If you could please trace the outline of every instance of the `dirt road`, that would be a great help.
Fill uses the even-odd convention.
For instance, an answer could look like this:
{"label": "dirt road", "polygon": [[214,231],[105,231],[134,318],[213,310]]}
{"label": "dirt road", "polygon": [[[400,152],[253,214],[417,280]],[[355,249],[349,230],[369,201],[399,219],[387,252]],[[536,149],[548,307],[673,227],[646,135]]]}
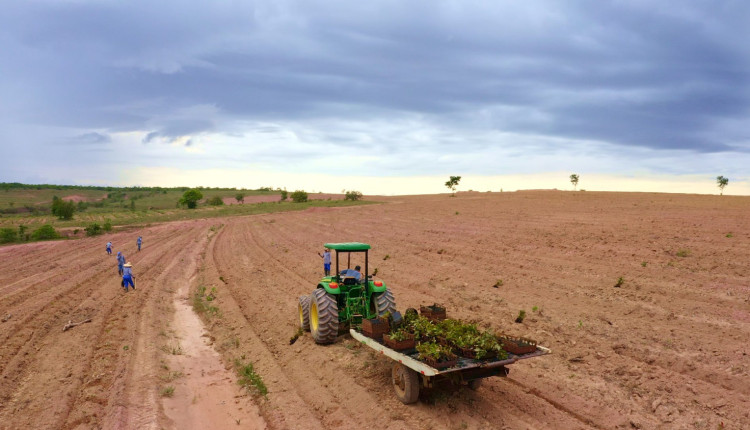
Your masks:
{"label": "dirt road", "polygon": [[[0,314],[12,317],[0,325],[0,428],[184,428],[170,411],[200,409],[230,427],[282,429],[345,428],[691,428],[750,428],[750,269],[750,198],[735,197],[547,191],[387,198],[387,204],[165,224],[101,238],[0,248]],[[554,351],[553,355],[512,365],[509,377],[489,379],[477,392],[464,389],[438,392],[415,405],[404,406],[394,398],[390,384],[390,363],[342,335],[334,346],[315,346],[308,334],[289,346],[296,327],[296,296],[309,294],[323,270],[317,253],[324,242],[355,241],[372,244],[371,265],[394,292],[399,309],[437,302],[445,305],[451,315],[508,333],[536,338]],[[174,348],[197,344],[179,307],[186,287],[214,289],[216,313],[204,313],[205,339],[220,356],[228,376],[217,376],[212,387],[230,387],[231,400],[210,408],[185,405],[205,398],[185,395],[200,376],[191,365],[201,353]],[[115,259],[104,254],[103,245],[109,239],[134,262],[139,290],[125,294],[117,286]],[[248,394],[234,384],[233,361],[252,362],[268,389],[267,397]],[[137,234],[149,239],[142,253],[134,253]],[[93,320],[63,333],[66,321]],[[512,323],[521,308],[528,313],[523,325]],[[165,397],[165,387],[174,387],[173,397]]]}

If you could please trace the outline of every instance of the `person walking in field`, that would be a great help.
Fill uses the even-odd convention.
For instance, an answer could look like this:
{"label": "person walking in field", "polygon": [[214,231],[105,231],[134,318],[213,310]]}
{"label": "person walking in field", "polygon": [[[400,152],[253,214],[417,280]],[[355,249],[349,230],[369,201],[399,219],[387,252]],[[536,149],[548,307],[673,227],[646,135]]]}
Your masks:
{"label": "person walking in field", "polygon": [[106,243],[106,251],[110,256],[112,253],[112,245],[111,241]]}
{"label": "person walking in field", "polygon": [[128,289],[129,284],[134,290],[136,289],[135,285],[134,278],[132,271],[132,265],[129,263],[125,263],[123,267],[123,273],[122,278],[123,276],[122,285],[127,293]]}
{"label": "person walking in field", "polygon": [[323,257],[324,269],[324,275],[326,276],[330,276],[331,262],[331,256],[330,249],[326,248],[325,247],[323,254],[318,253],[318,254],[322,259]]}
{"label": "person walking in field", "polygon": [[142,238],[140,235],[137,239],[137,246],[139,252],[141,249],[142,242]]}
{"label": "person walking in field", "polygon": [[123,253],[118,251],[117,255],[118,269],[118,274],[122,276],[123,274],[123,267],[126,261],[125,257],[124,257]]}

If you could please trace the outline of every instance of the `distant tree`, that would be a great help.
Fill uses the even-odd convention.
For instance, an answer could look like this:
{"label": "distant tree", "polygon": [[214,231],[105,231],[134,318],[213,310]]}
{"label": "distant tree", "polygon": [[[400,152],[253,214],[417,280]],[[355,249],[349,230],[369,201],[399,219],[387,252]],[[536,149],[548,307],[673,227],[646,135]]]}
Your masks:
{"label": "distant tree", "polygon": [[288,191],[285,189],[280,191],[281,199],[281,201],[286,201],[288,197]]}
{"label": "distant tree", "polygon": [[579,175],[577,174],[571,174],[570,177],[570,181],[573,185],[574,186],[574,190],[576,189],[579,181]]}
{"label": "distant tree", "polygon": [[245,197],[244,193],[237,193],[235,197],[236,201],[241,204],[244,203],[244,197]]}
{"label": "distant tree", "polygon": [[130,206],[130,210],[133,211],[137,210],[136,209],[135,202],[135,200],[131,200]]}
{"label": "distant tree", "polygon": [[35,240],[47,240],[59,238],[61,236],[57,232],[52,225],[47,224],[42,226],[31,234],[31,238]]}
{"label": "distant tree", "polygon": [[208,200],[208,204],[213,206],[217,206],[224,205],[223,199],[219,196],[215,196]]}
{"label": "distant tree", "polygon": [[65,201],[55,196],[51,208],[51,212],[60,219],[67,220],[72,219],[73,215],[76,210],[76,206],[74,202],[70,201]]}
{"label": "distant tree", "polygon": [[302,190],[297,190],[292,193],[291,192],[291,197],[292,201],[296,203],[307,202],[308,200],[308,193]]}
{"label": "distant tree", "polygon": [[455,197],[455,192],[458,185],[461,179],[461,176],[450,176],[449,180],[445,183],[445,186],[451,190],[453,194],[451,195]]}
{"label": "distant tree", "polygon": [[28,228],[28,227],[22,224],[20,224],[18,230],[19,230],[18,234],[19,240],[28,240],[28,238],[25,232]]}
{"label": "distant tree", "polygon": [[195,209],[197,206],[197,202],[203,198],[203,194],[197,189],[190,189],[185,191],[182,197],[179,201],[179,205],[186,205],[190,209]]}
{"label": "distant tree", "polygon": [[353,191],[346,191],[345,194],[345,200],[357,201],[362,199],[363,198],[363,194],[361,192],[352,190]]}
{"label": "distant tree", "polygon": [[720,189],[720,195],[723,195],[723,189],[728,185],[729,179],[721,175],[716,178],[717,185]]}

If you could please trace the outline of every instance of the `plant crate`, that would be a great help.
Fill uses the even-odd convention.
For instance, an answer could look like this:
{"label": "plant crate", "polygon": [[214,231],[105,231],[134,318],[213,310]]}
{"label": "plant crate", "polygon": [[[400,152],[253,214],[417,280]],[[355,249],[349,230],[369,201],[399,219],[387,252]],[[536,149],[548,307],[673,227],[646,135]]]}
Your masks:
{"label": "plant crate", "polygon": [[[472,348],[458,348],[458,354],[466,358],[473,359],[477,359],[476,351]],[[497,352],[493,351],[488,351],[481,359],[483,360],[497,358]]]}
{"label": "plant crate", "polygon": [[457,358],[450,360],[437,361],[427,358],[422,361],[426,364],[436,369],[443,369],[452,367],[457,364]]}
{"label": "plant crate", "polygon": [[389,332],[390,330],[389,324],[387,319],[365,319],[362,323],[362,333],[366,336],[379,341],[382,341],[383,335]]}
{"label": "plant crate", "polygon": [[498,336],[498,341],[502,343],[503,349],[512,354],[518,355],[530,353],[536,351],[537,347],[537,342],[531,339],[501,335],[502,336]]}
{"label": "plant crate", "polygon": [[446,309],[436,304],[431,306],[420,306],[420,314],[424,317],[434,322],[439,321],[445,320],[447,316]]}
{"label": "plant crate", "polygon": [[415,340],[414,335],[408,335],[406,340],[398,341],[392,340],[387,334],[382,337],[385,345],[395,350],[402,350],[413,349],[415,346]]}

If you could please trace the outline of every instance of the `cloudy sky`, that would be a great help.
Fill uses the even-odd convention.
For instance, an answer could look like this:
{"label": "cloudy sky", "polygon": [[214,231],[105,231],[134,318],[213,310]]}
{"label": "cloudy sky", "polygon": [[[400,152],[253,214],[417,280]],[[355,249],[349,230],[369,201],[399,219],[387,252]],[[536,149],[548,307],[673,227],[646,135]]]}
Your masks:
{"label": "cloudy sky", "polygon": [[462,189],[570,188],[569,174],[580,174],[580,187],[592,190],[645,190],[716,193],[715,177],[722,174],[731,180],[724,194],[750,194],[750,43],[750,3],[739,1],[462,1],[190,1],[27,0],[3,2],[0,17],[0,182],[133,185],[273,186],[335,192],[345,188],[385,194],[446,192],[443,184],[449,175],[462,175]]}

